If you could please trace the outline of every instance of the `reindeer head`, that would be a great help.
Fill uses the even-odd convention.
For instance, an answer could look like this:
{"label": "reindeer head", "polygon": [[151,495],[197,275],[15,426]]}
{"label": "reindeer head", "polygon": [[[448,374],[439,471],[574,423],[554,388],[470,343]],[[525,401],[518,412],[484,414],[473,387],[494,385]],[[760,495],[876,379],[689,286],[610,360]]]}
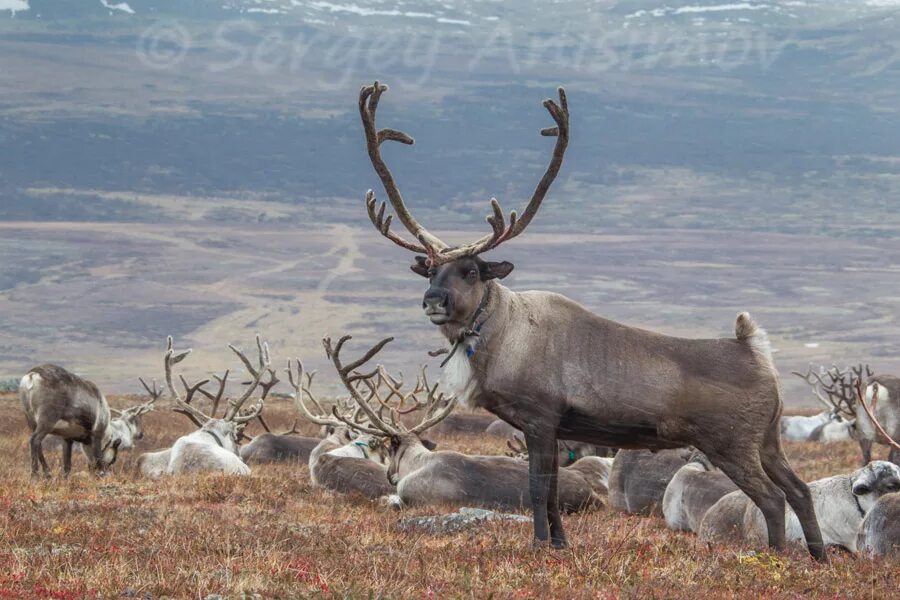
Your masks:
{"label": "reindeer head", "polygon": [[880,497],[886,494],[900,491],[900,467],[888,461],[873,461],[864,467],[854,472],[851,476],[851,490],[863,511],[868,512],[874,505]]}
{"label": "reindeer head", "polygon": [[381,143],[389,140],[412,146],[414,140],[404,132],[393,129],[376,129],[375,118],[380,97],[388,88],[376,81],[374,85],[362,87],[359,97],[359,110],[365,134],[368,154],[375,170],[381,180],[395,213],[415,241],[408,240],[390,231],[392,216],[385,217],[386,203],[377,204],[374,192],[369,190],[366,197],[366,206],[370,220],[382,235],[404,248],[422,254],[411,267],[414,272],[429,279],[430,285],[423,299],[423,309],[433,324],[447,326],[447,333],[453,336],[469,328],[485,295],[485,284],[492,279],[502,279],[514,269],[509,262],[486,262],[478,256],[521,234],[532,220],[560,169],[569,140],[569,112],[565,91],[559,87],[559,102],[549,99],[544,104],[557,126],[541,130],[542,135],[557,138],[551,161],[521,216],[512,210],[507,221],[497,199],[491,199],[492,215],[487,218],[493,232],[473,242],[452,248],[419,224],[406,207],[394,178],[380,154]]}

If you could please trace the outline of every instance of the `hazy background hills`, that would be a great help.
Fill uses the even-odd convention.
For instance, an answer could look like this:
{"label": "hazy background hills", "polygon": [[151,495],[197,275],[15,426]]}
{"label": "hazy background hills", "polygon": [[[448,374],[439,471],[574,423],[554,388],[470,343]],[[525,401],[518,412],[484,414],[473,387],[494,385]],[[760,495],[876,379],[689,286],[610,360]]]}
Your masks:
{"label": "hazy background hills", "polygon": [[[430,225],[463,239],[483,231],[488,198],[497,196],[507,209],[522,205],[542,172],[552,143],[536,133],[551,122],[539,102],[563,83],[571,100],[573,137],[562,174],[527,236],[500,252],[517,264],[512,287],[546,287],[569,294],[605,316],[688,336],[730,335],[735,312],[750,308],[773,335],[782,373],[814,363],[871,361],[876,370],[900,370],[899,194],[900,190],[900,1],[514,1],[82,0],[0,0],[0,376],[16,376],[34,363],[54,359],[88,374],[111,389],[132,390],[136,375],[155,375],[166,333],[197,349],[192,365],[198,370],[231,367],[223,346],[232,341],[248,344],[255,330],[269,337],[279,361],[296,354],[321,367],[320,336],[354,331],[365,342],[390,332],[400,339],[387,359],[408,369],[441,341],[416,308],[423,285],[405,269],[410,258],[371,232],[362,208],[363,192],[378,183],[364,152],[356,105],[358,86],[377,78],[392,85],[379,110],[380,125],[401,128],[416,137],[417,145],[384,150],[411,206]],[[803,389],[787,379],[791,398],[804,400]]]}

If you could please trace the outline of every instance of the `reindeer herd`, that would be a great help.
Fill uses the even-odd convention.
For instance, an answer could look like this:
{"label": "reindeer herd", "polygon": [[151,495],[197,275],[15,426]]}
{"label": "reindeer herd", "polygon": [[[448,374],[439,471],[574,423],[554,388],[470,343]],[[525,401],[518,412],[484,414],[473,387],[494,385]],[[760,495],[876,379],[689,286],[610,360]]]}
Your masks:
{"label": "reindeer herd", "polygon": [[[235,398],[227,395],[229,372],[214,377],[218,390],[208,391],[209,378],[191,382],[177,370],[192,350],[177,351],[170,336],[163,359],[163,390],[142,380],[149,401],[115,415],[96,385],[53,364],[32,368],[20,381],[20,396],[32,434],[29,440],[32,475],[51,474],[41,447],[47,434],[63,438],[63,473],[70,474],[73,443],[79,442],[93,470],[102,475],[143,433],[142,418],[167,393],[173,411],[186,417],[195,429],[169,447],[140,455],[137,472],[147,478],[208,472],[250,476],[252,464],[306,461],[313,484],[340,493],[358,494],[390,507],[456,504],[532,510],[534,545],[567,546],[561,513],[610,507],[633,513],[662,515],[671,529],[695,532],[708,541],[734,540],[781,549],[788,540],[802,542],[816,559],[825,561],[827,544],[878,555],[900,551],[900,378],[876,375],[866,366],[799,373],[827,409],[815,417],[782,417],[781,388],[766,333],[746,312],[737,316],[733,338],[687,340],[627,326],[599,317],[565,296],[545,291],[515,292],[500,283],[514,268],[510,262],[487,260],[481,256],[522,233],[533,220],[561,168],[569,139],[569,107],[565,90],[543,104],[556,124],[540,132],[556,139],[551,159],[523,212],[505,215],[496,199],[491,200],[490,232],[471,243],[452,247],[422,226],[412,215],[379,148],[388,140],[412,146],[413,138],[398,129],[376,128],[376,110],[387,87],[376,82],[360,91],[359,108],[368,155],[407,238],[390,230],[393,217],[370,189],[365,199],[369,219],[381,235],[416,254],[411,270],[428,280],[421,308],[448,343],[439,383],[430,383],[423,367],[412,384],[371,362],[393,338],[384,339],[352,360],[341,358],[351,338],[323,339],[326,354],[344,394],[325,400],[313,391],[313,377],[300,360],[287,361],[285,372],[298,416],[319,427],[320,437],[298,436],[296,422],[289,432],[272,433],[263,413],[269,394],[280,382],[267,344],[257,335],[253,359],[237,347],[230,347],[249,378]],[[853,438],[860,442],[863,468],[806,484],[794,473],[784,453],[782,440],[831,441]],[[475,456],[438,448],[427,436],[459,416],[459,406],[484,409],[500,419],[482,432],[509,436],[509,455]],[[890,446],[889,461],[871,461],[873,443]],[[246,425],[257,420],[266,431],[244,445]]]}

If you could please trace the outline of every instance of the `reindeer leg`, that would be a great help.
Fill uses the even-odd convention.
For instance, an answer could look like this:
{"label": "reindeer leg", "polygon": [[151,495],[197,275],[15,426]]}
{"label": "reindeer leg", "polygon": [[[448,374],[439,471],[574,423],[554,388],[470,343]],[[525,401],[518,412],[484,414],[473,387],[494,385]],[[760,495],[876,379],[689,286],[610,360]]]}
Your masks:
{"label": "reindeer leg", "polygon": [[[536,432],[533,430],[525,432],[525,439],[529,455],[529,490],[533,512],[534,534],[534,547],[542,547],[550,537],[550,532],[548,527],[550,523],[549,516],[550,491],[556,454],[556,442],[554,434],[545,432]],[[559,529],[558,533],[562,532],[561,520],[558,524]],[[564,534],[562,540],[564,544]]]}
{"label": "reindeer leg", "polygon": [[31,463],[32,477],[36,479],[39,475],[39,468],[43,468],[43,473],[45,477],[50,477],[50,471],[49,466],[44,456],[42,446],[42,442],[49,432],[39,425],[29,438],[29,442],[31,454]]}
{"label": "reindeer leg", "polygon": [[862,456],[862,466],[867,465],[872,459],[872,448],[873,444],[872,440],[868,439],[864,439],[860,438],[858,442],[861,450]]}
{"label": "reindeer leg", "polygon": [[68,477],[71,471],[72,452],[73,446],[74,441],[70,439],[65,439],[63,446],[63,472],[65,477]]}
{"label": "reindeer leg", "polygon": [[766,522],[768,534],[768,545],[775,550],[781,550],[784,546],[786,534],[785,523],[785,505],[786,495],[769,477],[763,468],[759,454],[756,450],[736,448],[726,455],[708,451],[701,449],[715,466],[719,467],[754,503],[762,512]]}
{"label": "reindeer leg", "polygon": [[560,512],[558,492],[559,466],[559,444],[557,440],[554,445],[552,473],[550,481],[548,499],[548,513],[550,529],[551,544],[554,548],[559,549],[565,548],[567,544],[566,536],[564,531]]}
{"label": "reindeer leg", "polygon": [[781,447],[780,436],[778,429],[769,432],[768,437],[761,448],[761,459],[763,468],[772,481],[783,491],[788,502],[800,521],[810,554],[818,561],[827,563],[828,559],[808,486],[793,472]]}
{"label": "reindeer leg", "polygon": [[96,430],[92,432],[91,440],[92,454],[94,462],[94,470],[97,475],[103,475],[103,438],[104,430]]}

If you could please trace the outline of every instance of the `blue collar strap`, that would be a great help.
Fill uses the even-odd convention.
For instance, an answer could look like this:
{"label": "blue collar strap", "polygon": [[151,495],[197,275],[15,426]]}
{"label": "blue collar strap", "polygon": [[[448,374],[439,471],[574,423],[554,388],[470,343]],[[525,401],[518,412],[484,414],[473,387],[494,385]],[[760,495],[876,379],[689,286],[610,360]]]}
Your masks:
{"label": "blue collar strap", "polygon": [[576,459],[576,455],[575,451],[571,450],[568,451],[568,456],[569,460],[574,462]]}
{"label": "blue collar strap", "polygon": [[369,445],[365,442],[357,441],[353,443],[360,448],[360,449],[363,454],[364,458],[368,459],[369,457],[368,453],[366,449]]}
{"label": "blue collar strap", "polygon": [[484,311],[490,298],[490,286],[486,285],[481,302],[472,317],[468,328],[463,331],[460,336],[453,345],[448,355],[440,365],[440,369],[444,367],[454,355],[461,345],[465,344],[468,338],[474,337],[477,339],[471,344],[465,345],[465,353],[468,358],[473,358],[477,346],[477,342],[483,323],[475,324]]}

